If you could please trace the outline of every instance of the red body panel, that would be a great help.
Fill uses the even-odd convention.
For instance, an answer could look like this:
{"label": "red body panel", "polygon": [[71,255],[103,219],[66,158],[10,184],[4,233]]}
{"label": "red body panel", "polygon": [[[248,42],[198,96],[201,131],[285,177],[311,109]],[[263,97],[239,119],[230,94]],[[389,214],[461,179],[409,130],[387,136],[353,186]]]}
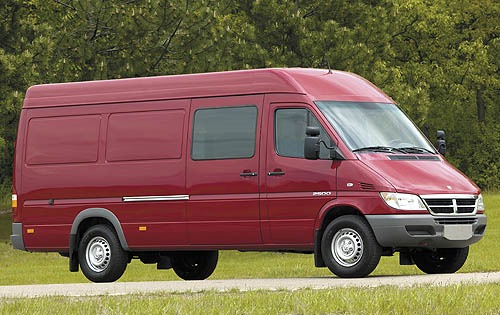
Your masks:
{"label": "red body panel", "polygon": [[[252,157],[246,158],[195,161],[188,158],[187,167],[187,175],[186,192],[190,197],[187,210],[188,214],[187,218],[190,244],[197,245],[261,244],[259,197],[259,176],[241,177],[241,173],[258,173],[259,169],[260,128],[257,128],[257,142],[255,146],[256,150]],[[263,95],[256,95],[252,96],[243,96],[199,99],[193,100],[191,110],[191,118],[197,110],[210,108],[255,105],[261,109],[263,101]],[[257,115],[257,121],[261,121],[262,110],[258,110]],[[190,129],[194,129],[191,120]],[[191,144],[191,138],[188,142],[188,148]]]}
{"label": "red body panel", "polygon": [[463,174],[440,157],[438,161],[420,161],[414,162],[389,160],[388,155],[374,154],[361,154],[360,159],[363,163],[384,177],[395,187],[398,192],[422,195],[439,193],[446,194],[452,192],[455,194],[479,194],[480,190],[474,183]]}
{"label": "red body panel", "polygon": [[[96,208],[110,210],[119,221],[129,248],[133,251],[208,248],[313,250],[315,230],[319,228],[326,213],[334,207],[344,206],[356,209],[363,214],[389,214],[398,212],[382,202],[379,191],[393,191],[420,194],[450,193],[450,185],[455,192],[478,195],[479,189],[463,175],[444,161],[389,161],[384,154],[355,154],[350,151],[314,105],[314,100],[351,101],[394,103],[389,97],[366,80],[346,72],[308,69],[261,69],[257,70],[33,86],[28,90],[21,114],[16,149],[14,182],[19,208],[14,215],[14,222],[23,223],[23,239],[27,250],[68,252],[70,232],[78,214],[87,209]],[[257,109],[255,153],[245,158],[196,160],[192,158],[194,116],[197,110],[251,106]],[[281,108],[304,108],[312,113],[344,156],[342,161],[301,159],[277,155],[274,143],[274,112]]]}
{"label": "red body panel", "polygon": [[[262,209],[263,213],[262,220],[262,230],[265,243],[285,245],[292,244],[313,245],[314,233],[314,224],[319,210],[323,205],[336,196],[336,170],[338,162],[330,160],[318,160],[312,161],[299,158],[286,157],[278,155],[275,150],[273,128],[275,122],[273,113],[280,109],[307,109],[314,112],[314,108],[306,103],[277,101],[269,104],[267,125],[268,127],[265,166],[265,182]],[[269,176],[269,172],[282,172],[284,175]],[[319,191],[325,195],[318,195]]]}

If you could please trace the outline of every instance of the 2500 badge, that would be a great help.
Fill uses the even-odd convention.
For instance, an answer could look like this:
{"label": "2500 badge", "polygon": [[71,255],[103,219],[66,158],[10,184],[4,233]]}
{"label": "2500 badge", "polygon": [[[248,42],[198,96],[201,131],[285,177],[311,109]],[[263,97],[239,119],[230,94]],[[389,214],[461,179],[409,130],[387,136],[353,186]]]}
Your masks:
{"label": "2500 badge", "polygon": [[313,192],[313,196],[331,196],[332,194],[332,192]]}

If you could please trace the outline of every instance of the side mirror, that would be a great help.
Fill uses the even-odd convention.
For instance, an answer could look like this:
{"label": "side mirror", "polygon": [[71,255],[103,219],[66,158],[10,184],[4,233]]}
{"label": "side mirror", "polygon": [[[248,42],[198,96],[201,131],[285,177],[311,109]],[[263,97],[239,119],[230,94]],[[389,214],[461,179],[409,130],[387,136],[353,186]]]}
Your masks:
{"label": "side mirror", "polygon": [[444,156],[446,153],[446,149],[445,132],[442,130],[438,130],[437,133],[437,149],[440,154]]}
{"label": "side mirror", "polygon": [[306,135],[304,145],[304,156],[306,159],[315,160],[319,159],[320,149],[320,139],[319,137],[320,133],[320,129],[321,128],[317,127],[308,126],[306,129]]}

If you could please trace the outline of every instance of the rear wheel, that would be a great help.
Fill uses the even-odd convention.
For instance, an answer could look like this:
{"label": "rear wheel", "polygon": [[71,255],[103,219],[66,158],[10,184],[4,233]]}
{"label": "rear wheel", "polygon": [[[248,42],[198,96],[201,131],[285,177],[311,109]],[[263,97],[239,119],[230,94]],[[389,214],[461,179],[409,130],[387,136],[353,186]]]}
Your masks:
{"label": "rear wheel", "polygon": [[349,278],[365,277],[375,269],[380,259],[382,250],[376,240],[372,230],[368,224],[363,218],[353,215],[347,215],[333,220],[325,229],[321,243],[321,247],[323,259],[327,267],[335,274],[340,277]]}
{"label": "rear wheel", "polygon": [[125,271],[128,261],[128,255],[122,248],[118,239],[113,229],[106,225],[97,225],[88,229],[83,235],[79,244],[78,257],[83,274],[90,280],[94,282],[112,282],[120,278]]}
{"label": "rear wheel", "polygon": [[203,280],[209,277],[215,269],[218,261],[218,251],[199,251],[195,252],[179,252],[172,256],[172,267],[175,273],[181,278],[185,280]]}
{"label": "rear wheel", "polygon": [[411,255],[417,267],[422,271],[428,274],[447,273],[454,273],[460,269],[464,264],[468,256],[469,246],[464,248],[449,248],[437,249],[433,251],[428,250],[424,251],[419,251]]}

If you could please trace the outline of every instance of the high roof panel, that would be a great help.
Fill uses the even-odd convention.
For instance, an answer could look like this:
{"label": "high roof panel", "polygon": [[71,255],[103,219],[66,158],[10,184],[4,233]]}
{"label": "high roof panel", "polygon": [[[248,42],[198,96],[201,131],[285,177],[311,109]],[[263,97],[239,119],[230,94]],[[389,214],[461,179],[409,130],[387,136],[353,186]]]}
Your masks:
{"label": "high roof panel", "polygon": [[27,90],[24,108],[125,102],[133,102],[151,100],[202,97],[271,93],[288,93],[309,94],[313,100],[342,100],[365,101],[392,102],[383,92],[364,79],[351,73],[338,71],[331,71],[320,69],[289,68],[291,69],[261,69],[195,74],[109,80],[37,85]]}
{"label": "high roof panel", "polygon": [[311,96],[313,100],[351,101],[371,102],[394,103],[393,100],[377,87],[367,80],[353,73],[340,71],[332,71],[321,69],[297,69],[291,68],[286,71],[295,81],[297,86],[301,86],[304,91]]}

